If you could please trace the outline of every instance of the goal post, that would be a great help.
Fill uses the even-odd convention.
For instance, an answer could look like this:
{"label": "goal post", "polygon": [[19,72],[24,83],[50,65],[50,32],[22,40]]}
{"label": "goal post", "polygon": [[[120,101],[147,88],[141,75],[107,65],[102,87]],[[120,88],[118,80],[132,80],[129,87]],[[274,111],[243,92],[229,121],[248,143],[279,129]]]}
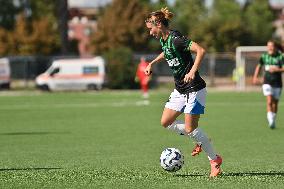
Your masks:
{"label": "goal post", "polygon": [[257,62],[257,64],[260,57],[260,55],[259,54],[267,51],[267,47],[265,46],[240,46],[236,48],[236,63],[235,74],[236,84],[237,90],[243,91],[246,87],[246,83],[247,67],[247,59],[246,55],[248,54],[252,54],[254,56],[257,56],[257,58],[255,57],[255,62]]}

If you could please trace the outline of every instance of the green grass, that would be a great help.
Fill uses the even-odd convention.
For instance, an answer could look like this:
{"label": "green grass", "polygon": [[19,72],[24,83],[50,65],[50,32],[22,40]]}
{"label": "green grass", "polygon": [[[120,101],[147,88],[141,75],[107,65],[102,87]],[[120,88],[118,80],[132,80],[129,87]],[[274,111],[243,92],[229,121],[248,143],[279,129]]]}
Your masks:
{"label": "green grass", "polygon": [[[136,103],[141,100],[139,91],[105,91],[90,93],[58,93],[16,92],[0,93],[0,188],[174,188],[284,188],[284,116],[284,102],[280,102],[277,124],[277,129],[273,130],[268,129],[265,110],[265,100],[261,93],[222,93],[209,91],[207,101],[206,114],[201,118],[200,125],[213,141],[214,149],[223,156],[223,175],[215,179],[207,178],[210,170],[208,159],[204,153],[194,158],[189,155],[194,145],[191,140],[168,131],[160,126],[160,118],[162,110],[170,92],[151,91],[150,106],[141,106]],[[159,155],[165,147],[175,147],[181,149],[185,157],[185,166],[173,175],[162,170],[159,164]]]}

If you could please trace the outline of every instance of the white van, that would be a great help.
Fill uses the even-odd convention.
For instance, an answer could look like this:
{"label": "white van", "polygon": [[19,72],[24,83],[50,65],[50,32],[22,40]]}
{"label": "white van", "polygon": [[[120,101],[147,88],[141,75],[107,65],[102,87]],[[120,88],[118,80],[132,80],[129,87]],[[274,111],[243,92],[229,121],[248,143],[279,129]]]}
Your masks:
{"label": "white van", "polygon": [[0,58],[0,89],[8,89],[10,88],[10,84],[11,78],[10,79],[11,72],[10,68],[9,59],[7,58]]}
{"label": "white van", "polygon": [[75,59],[63,59],[54,61],[48,70],[36,78],[36,83],[37,87],[43,90],[49,90],[53,91],[62,90],[92,90],[97,89],[97,90],[101,89],[104,83],[105,77],[105,62],[103,58],[98,56],[93,58]]}

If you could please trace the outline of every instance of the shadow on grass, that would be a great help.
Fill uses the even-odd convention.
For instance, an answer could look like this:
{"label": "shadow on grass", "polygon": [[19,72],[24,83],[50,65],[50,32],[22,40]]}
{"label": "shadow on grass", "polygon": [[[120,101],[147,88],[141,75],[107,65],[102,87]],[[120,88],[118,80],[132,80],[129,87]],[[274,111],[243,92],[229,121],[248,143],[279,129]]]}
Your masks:
{"label": "shadow on grass", "polygon": [[198,174],[176,174],[173,176],[178,177],[201,177],[206,175]]}
{"label": "shadow on grass", "polygon": [[[284,172],[246,172],[240,173],[242,172],[236,173],[229,173],[225,172],[227,173],[223,173],[219,176],[224,177],[242,177],[259,176],[283,176],[284,178]],[[178,177],[198,177],[207,176],[209,175],[195,174],[176,174],[173,176]]]}
{"label": "shadow on grass", "polygon": [[6,168],[4,169],[0,169],[0,172],[11,171],[32,171],[47,170],[54,170],[63,169],[61,168]]}
{"label": "shadow on grass", "polygon": [[240,177],[249,176],[284,176],[284,172],[246,172],[242,173],[223,173],[222,176],[242,176]]}
{"label": "shadow on grass", "polygon": [[43,135],[58,134],[69,134],[72,132],[10,132],[8,133],[0,133],[0,135],[16,136],[23,135]]}

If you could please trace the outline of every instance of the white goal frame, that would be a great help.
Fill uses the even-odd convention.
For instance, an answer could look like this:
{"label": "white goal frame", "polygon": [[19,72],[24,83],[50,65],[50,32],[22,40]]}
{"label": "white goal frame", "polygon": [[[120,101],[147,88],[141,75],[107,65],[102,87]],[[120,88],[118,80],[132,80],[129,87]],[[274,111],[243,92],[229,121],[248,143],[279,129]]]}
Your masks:
{"label": "white goal frame", "polygon": [[237,84],[236,86],[237,90],[242,91],[246,90],[245,89],[246,83],[245,84],[246,78],[245,73],[245,59],[243,55],[242,57],[242,53],[247,52],[263,52],[267,51],[267,47],[265,46],[240,46],[236,48],[236,72],[238,73]]}

